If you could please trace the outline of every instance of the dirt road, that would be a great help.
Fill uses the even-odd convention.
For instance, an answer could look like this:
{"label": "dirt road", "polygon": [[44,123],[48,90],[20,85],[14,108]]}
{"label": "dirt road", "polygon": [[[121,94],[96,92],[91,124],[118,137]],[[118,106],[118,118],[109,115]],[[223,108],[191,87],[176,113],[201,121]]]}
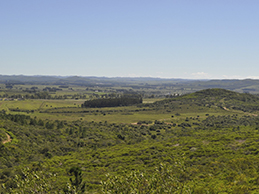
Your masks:
{"label": "dirt road", "polygon": [[11,136],[10,138],[10,134],[9,136],[6,132],[7,140],[5,140],[1,143],[5,144],[12,141]]}

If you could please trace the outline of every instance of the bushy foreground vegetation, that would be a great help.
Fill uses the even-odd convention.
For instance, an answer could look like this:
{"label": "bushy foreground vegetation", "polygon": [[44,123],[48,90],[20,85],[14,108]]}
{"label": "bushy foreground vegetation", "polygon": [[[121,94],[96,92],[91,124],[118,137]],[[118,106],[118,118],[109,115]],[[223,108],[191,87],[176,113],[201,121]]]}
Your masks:
{"label": "bushy foreground vegetation", "polygon": [[[257,116],[258,98],[252,95],[236,93],[218,89],[213,89],[173,98],[153,103],[115,109],[89,109],[90,112],[82,113],[82,107],[74,108],[69,115],[78,118],[73,120],[61,119],[52,119],[54,115],[67,114],[60,112],[71,108],[48,109],[57,112],[31,113],[11,112],[1,111],[0,116],[0,136],[2,144],[0,146],[0,179],[1,193],[157,193],[259,193],[259,117]],[[112,117],[123,118],[119,116],[131,117],[135,114],[140,118],[135,122],[114,122],[97,120],[97,118],[107,119],[104,113]],[[85,114],[85,120],[75,116],[79,114]],[[7,139],[7,133],[11,138],[11,142],[2,143]],[[164,119],[154,119],[158,115],[163,115]],[[46,114],[50,115],[46,120]]]}

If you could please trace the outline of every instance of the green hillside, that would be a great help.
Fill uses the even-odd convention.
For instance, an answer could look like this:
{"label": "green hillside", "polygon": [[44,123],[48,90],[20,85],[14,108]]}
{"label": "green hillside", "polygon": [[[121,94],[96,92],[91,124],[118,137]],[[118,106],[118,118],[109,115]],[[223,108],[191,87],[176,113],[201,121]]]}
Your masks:
{"label": "green hillside", "polygon": [[181,105],[185,104],[186,105],[192,106],[194,105],[202,107],[208,107],[221,108],[227,110],[231,109],[232,110],[239,110],[245,112],[249,112],[251,113],[259,111],[259,97],[251,94],[243,93],[239,93],[223,89],[205,89],[207,90],[202,90],[194,93],[188,94],[181,96],[154,103],[155,104],[150,106],[152,106],[156,105],[161,107],[162,106],[167,106],[172,107]]}
{"label": "green hillside", "polygon": [[[59,108],[47,107],[41,112],[36,109],[32,112],[7,112],[3,110],[0,114],[0,134],[2,144],[0,146],[0,177],[1,193],[135,193],[259,193],[259,161],[258,157],[259,149],[259,119],[257,115],[258,97],[248,94],[243,94],[221,89],[207,89],[190,94],[183,95],[152,103],[121,107],[84,109],[80,107],[63,107],[59,103]],[[6,133],[11,137],[11,142],[3,144]],[[26,106],[27,101],[23,101],[23,106]],[[71,120],[65,119],[73,116]],[[124,118],[123,122],[119,121]]]}

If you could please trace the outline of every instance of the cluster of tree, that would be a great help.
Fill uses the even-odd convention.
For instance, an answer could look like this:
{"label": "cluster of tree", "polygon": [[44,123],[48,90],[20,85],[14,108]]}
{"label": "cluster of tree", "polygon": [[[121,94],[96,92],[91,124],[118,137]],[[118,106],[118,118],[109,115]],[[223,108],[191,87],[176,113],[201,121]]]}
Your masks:
{"label": "cluster of tree", "polygon": [[34,93],[38,91],[40,89],[37,87],[30,87],[32,88],[27,88],[24,90],[22,91],[25,92],[30,93]]}
{"label": "cluster of tree", "polygon": [[43,91],[54,92],[58,91],[62,91],[62,89],[54,87],[47,87],[43,88]]}
{"label": "cluster of tree", "polygon": [[36,117],[32,118],[31,117],[27,115],[18,114],[12,115],[14,114],[6,114],[6,113],[2,111],[0,114],[0,118],[3,119],[7,119],[16,123],[23,125],[27,126],[25,125],[40,126],[45,127],[47,129],[52,129],[56,128],[59,129],[64,127],[64,122],[62,121],[57,120],[53,122],[53,121],[38,119]]}
{"label": "cluster of tree", "polygon": [[5,84],[6,89],[12,89],[14,84],[10,84],[9,83]]}
{"label": "cluster of tree", "polygon": [[124,96],[113,98],[101,99],[97,99],[86,101],[82,104],[82,107],[94,108],[99,107],[97,108],[104,107],[112,107],[123,106],[127,106],[131,105],[138,104],[142,103],[142,97],[139,95],[122,95]]}
{"label": "cluster of tree", "polygon": [[23,125],[23,124],[27,124],[27,120],[31,119],[30,118],[30,116],[19,114],[11,115],[13,114],[6,114],[5,111],[2,111],[0,115],[1,120],[2,119],[6,119],[10,120],[14,122],[16,122]]}
{"label": "cluster of tree", "polygon": [[27,99],[51,99],[52,98],[50,94],[49,93],[45,91],[46,92],[34,92],[36,93],[29,95],[31,94],[28,94],[24,95],[24,98]]}

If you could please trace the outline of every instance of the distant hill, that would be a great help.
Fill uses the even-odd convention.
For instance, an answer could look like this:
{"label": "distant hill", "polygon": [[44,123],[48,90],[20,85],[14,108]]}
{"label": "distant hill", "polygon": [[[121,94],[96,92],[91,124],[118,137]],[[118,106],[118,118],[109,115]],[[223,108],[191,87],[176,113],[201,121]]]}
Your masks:
{"label": "distant hill", "polygon": [[235,100],[245,102],[255,102],[259,100],[259,97],[256,96],[251,94],[246,93],[242,93],[234,92],[229,90],[223,89],[216,88],[212,89],[207,89],[199,91],[196,92],[192,94],[188,94],[183,97],[185,97],[189,98],[190,96],[194,96],[197,98],[216,99],[225,99],[223,100],[228,101]]}
{"label": "distant hill", "polygon": [[0,83],[7,84],[14,84],[43,85],[72,85],[90,87],[126,87],[136,89],[160,89],[164,88],[171,89],[173,93],[177,93],[184,94],[201,90],[211,88],[220,88],[230,90],[241,93],[246,93],[259,94],[259,80],[248,79],[242,80],[201,80],[179,79],[167,79],[147,77],[138,77],[134,78],[128,77],[112,77],[114,78],[87,76],[89,77],[77,76],[35,76],[13,75],[0,75]]}
{"label": "distant hill", "polygon": [[188,82],[190,80],[182,79],[171,79],[151,78],[148,77],[146,78],[138,77],[140,78],[120,77],[115,77],[111,78],[105,77],[98,77],[90,76],[86,77],[80,76],[35,76],[13,75],[0,75],[0,83],[19,84],[28,84],[57,85],[65,85],[70,84],[70,85],[93,86],[105,86],[105,85],[109,86],[116,85],[123,86],[127,85],[146,84],[153,84],[157,85],[172,83],[184,82]]}

